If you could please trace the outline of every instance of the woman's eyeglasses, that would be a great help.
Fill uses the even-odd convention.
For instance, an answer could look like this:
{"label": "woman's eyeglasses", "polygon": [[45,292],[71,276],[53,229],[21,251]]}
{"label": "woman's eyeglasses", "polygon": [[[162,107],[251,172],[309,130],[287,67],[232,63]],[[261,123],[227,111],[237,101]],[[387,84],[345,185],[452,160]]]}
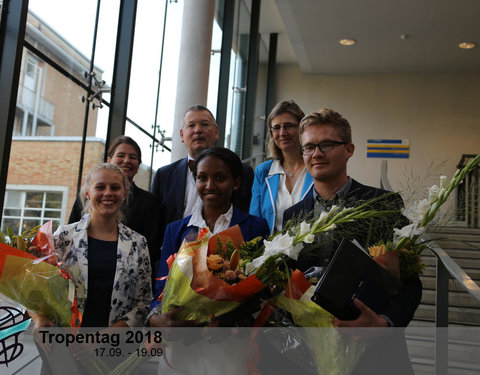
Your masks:
{"label": "woman's eyeglasses", "polygon": [[270,130],[274,133],[276,133],[280,131],[282,127],[283,127],[285,131],[289,131],[290,130],[298,127],[299,126],[298,124],[290,123],[287,122],[282,125],[278,124],[270,127]]}

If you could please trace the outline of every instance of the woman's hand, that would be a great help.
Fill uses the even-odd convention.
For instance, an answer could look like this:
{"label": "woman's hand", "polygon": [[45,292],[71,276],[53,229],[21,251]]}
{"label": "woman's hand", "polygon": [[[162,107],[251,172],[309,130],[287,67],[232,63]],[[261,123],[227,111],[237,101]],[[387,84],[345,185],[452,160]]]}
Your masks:
{"label": "woman's hand", "polygon": [[182,311],[185,307],[179,307],[166,313],[158,314],[154,314],[150,317],[149,321],[151,327],[193,327],[200,326],[196,320],[173,320],[174,315]]}
{"label": "woman's hand", "polygon": [[115,323],[109,326],[112,327],[129,327],[127,323],[125,322],[126,321],[120,320]]}
{"label": "woman's hand", "polygon": [[34,323],[33,330],[33,336],[37,343],[39,347],[41,347],[45,353],[49,353],[51,350],[52,343],[43,342],[40,337],[39,330],[46,327],[53,327],[56,325],[52,321],[43,315],[32,311],[28,311],[29,316],[31,317]]}
{"label": "woman's hand", "polygon": [[49,319],[43,315],[32,311],[28,311],[29,316],[31,317],[34,323],[34,330],[39,330],[37,329],[47,327],[51,327],[55,326],[53,322]]}

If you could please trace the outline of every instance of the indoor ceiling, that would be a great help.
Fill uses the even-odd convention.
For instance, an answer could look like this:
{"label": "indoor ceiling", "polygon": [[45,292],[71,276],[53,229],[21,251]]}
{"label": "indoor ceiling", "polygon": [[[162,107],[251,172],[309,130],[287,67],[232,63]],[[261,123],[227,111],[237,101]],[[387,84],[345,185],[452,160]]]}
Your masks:
{"label": "indoor ceiling", "polygon": [[[264,43],[268,46],[268,35],[274,32],[279,33],[277,63],[297,63],[302,71],[307,74],[343,74],[425,72],[480,72],[480,0],[404,0],[400,1],[388,0],[262,0],[260,31]],[[478,45],[472,49],[459,49],[458,44],[462,42],[474,42]],[[356,43],[351,46],[341,46],[338,41],[344,38],[354,39]]]}

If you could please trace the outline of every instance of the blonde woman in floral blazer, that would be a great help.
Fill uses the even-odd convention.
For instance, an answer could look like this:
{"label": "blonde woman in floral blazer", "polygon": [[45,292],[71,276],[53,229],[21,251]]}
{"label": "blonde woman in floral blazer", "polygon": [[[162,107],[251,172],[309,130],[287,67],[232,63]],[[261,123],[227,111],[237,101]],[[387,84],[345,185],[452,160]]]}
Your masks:
{"label": "blonde woman in floral blazer", "polygon": [[[128,326],[142,326],[147,315],[152,297],[150,277],[151,273],[146,238],[122,224],[118,222],[118,238],[117,261],[111,301],[111,309],[108,323],[112,325],[123,320]],[[53,236],[58,259],[66,265],[76,287],[78,308],[82,314],[86,303],[88,279],[88,262],[87,257],[88,251],[87,230],[90,223],[90,215],[86,214],[79,222],[59,227]]]}
{"label": "blonde woman in floral blazer", "polygon": [[[122,171],[117,165],[105,163],[97,165],[88,173],[86,181],[81,193],[84,203],[85,216],[78,222],[59,227],[53,236],[58,261],[66,265],[76,289],[77,306],[82,316],[81,326],[85,327],[128,326],[142,326],[149,309],[149,305],[152,297],[151,286],[151,269],[146,238],[121,224],[122,207],[126,202],[129,183]],[[40,327],[51,326],[57,324],[40,314],[33,312],[31,314],[35,322],[34,331]]]}

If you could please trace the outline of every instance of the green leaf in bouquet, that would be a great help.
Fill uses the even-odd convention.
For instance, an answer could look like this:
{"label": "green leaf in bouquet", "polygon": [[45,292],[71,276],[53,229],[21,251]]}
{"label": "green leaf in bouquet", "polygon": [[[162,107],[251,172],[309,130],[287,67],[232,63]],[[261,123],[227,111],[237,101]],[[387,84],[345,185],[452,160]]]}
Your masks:
{"label": "green leaf in bouquet", "polygon": [[221,300],[212,302],[209,298],[198,293],[190,287],[191,280],[183,274],[176,263],[174,262],[169,274],[169,279],[165,286],[164,293],[162,300],[162,313],[166,313],[180,306],[185,308],[174,316],[174,320],[196,320],[199,322],[206,322],[211,320],[212,316],[219,316],[233,310],[240,305],[238,302]]}
{"label": "green leaf in bouquet", "polygon": [[7,242],[4,234],[1,230],[0,233],[0,242],[4,244],[7,244]]}
{"label": "green leaf in bouquet", "polygon": [[0,278],[0,292],[12,300],[24,306],[26,309],[35,311],[44,315],[58,325],[63,326],[70,326],[69,321],[72,315],[71,310],[71,302],[69,299],[69,281],[61,276],[57,267],[44,262],[40,262],[27,258],[7,255]]}
{"label": "green leaf in bouquet", "polygon": [[14,235],[14,234],[11,228],[9,227],[7,227],[6,230],[7,234],[10,239],[11,243],[13,241]]}
{"label": "green leaf in bouquet", "polygon": [[26,251],[27,246],[22,236],[14,236],[16,243],[17,250],[18,249],[24,251]]}

